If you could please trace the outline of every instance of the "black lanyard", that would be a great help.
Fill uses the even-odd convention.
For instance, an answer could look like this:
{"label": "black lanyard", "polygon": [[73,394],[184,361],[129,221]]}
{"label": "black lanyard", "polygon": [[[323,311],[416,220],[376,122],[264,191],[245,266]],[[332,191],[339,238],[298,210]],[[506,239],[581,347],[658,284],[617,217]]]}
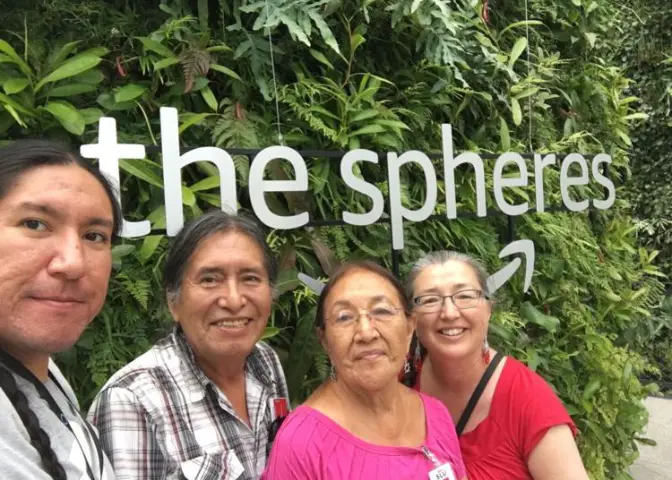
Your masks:
{"label": "black lanyard", "polygon": [[[97,480],[89,463],[85,450],[71,426],[65,415],[54,398],[42,382],[20,362],[0,348],[0,361],[13,373],[21,377],[33,385],[42,399],[46,402],[50,409],[71,433],[82,451],[86,465],[87,472],[91,480]],[[102,446],[95,432],[91,426],[81,415],[77,407],[73,404],[63,388],[52,373],[48,372],[49,377],[63,394],[66,399],[77,413],[82,420],[93,440],[97,451],[100,468],[100,475],[98,478],[103,479],[104,463],[104,459]]]}
{"label": "black lanyard", "polygon": [[456,429],[457,435],[461,436],[464,429],[475,408],[477,403],[480,398],[490,379],[494,373],[497,366],[504,357],[498,351],[486,369],[477,386],[471,396],[466,407],[457,424]]}

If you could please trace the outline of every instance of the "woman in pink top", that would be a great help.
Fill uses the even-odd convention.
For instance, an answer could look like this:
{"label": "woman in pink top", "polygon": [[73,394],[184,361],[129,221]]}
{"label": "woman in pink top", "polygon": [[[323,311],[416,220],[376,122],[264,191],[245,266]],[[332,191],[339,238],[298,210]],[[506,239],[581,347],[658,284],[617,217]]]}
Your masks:
{"label": "woman in pink top", "polygon": [[414,329],[413,321],[409,317],[403,288],[390,272],[372,262],[361,262],[344,265],[332,277],[320,295],[317,307],[316,320],[318,334],[333,367],[331,379],[315,391],[307,401],[288,416],[277,433],[262,480],[465,480],[466,476],[453,423],[447,409],[437,400],[408,388],[397,381],[397,375],[404,363]]}

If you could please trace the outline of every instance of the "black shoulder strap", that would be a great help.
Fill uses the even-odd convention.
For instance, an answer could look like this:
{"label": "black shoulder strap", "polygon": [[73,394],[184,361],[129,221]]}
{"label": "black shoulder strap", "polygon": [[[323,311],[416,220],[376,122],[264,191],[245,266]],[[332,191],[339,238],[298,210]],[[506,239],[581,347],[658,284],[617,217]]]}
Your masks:
{"label": "black shoulder strap", "polygon": [[498,365],[504,357],[498,351],[484,372],[484,373],[469,400],[466,407],[457,424],[456,429],[457,435],[460,436],[473,412],[476,406],[476,405],[494,372]]}

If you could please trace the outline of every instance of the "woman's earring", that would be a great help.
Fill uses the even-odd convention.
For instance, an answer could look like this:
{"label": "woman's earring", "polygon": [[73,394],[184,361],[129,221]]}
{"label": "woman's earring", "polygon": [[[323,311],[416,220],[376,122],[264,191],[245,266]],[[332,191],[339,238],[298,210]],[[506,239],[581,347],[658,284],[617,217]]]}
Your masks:
{"label": "woman's earring", "polygon": [[490,347],[487,338],[487,336],[484,340],[483,346],[483,350],[482,354],[485,364],[489,364],[490,362]]}
{"label": "woman's earring", "polygon": [[332,364],[330,368],[330,372],[329,376],[330,380],[335,381],[336,381],[336,372],[334,367],[333,364]]}
{"label": "woman's earring", "polygon": [[403,369],[404,373],[405,374],[406,374],[410,373],[411,369],[411,363],[408,358],[406,358]]}

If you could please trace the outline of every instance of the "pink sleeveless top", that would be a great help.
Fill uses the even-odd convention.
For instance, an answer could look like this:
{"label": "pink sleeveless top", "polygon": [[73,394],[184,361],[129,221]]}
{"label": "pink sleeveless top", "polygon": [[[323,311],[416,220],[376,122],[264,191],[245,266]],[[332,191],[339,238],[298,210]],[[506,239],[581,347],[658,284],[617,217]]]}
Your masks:
{"label": "pink sleeveless top", "polygon": [[300,406],[287,417],[279,431],[272,448],[265,471],[260,480],[412,480],[428,480],[430,472],[436,467],[429,457],[433,454],[440,464],[450,462],[456,479],[461,480],[466,474],[453,422],[445,406],[440,401],[419,392],[424,406],[426,419],[426,438],[424,443],[416,448],[380,446],[368,443],[356,437],[323,414],[308,406]]}

